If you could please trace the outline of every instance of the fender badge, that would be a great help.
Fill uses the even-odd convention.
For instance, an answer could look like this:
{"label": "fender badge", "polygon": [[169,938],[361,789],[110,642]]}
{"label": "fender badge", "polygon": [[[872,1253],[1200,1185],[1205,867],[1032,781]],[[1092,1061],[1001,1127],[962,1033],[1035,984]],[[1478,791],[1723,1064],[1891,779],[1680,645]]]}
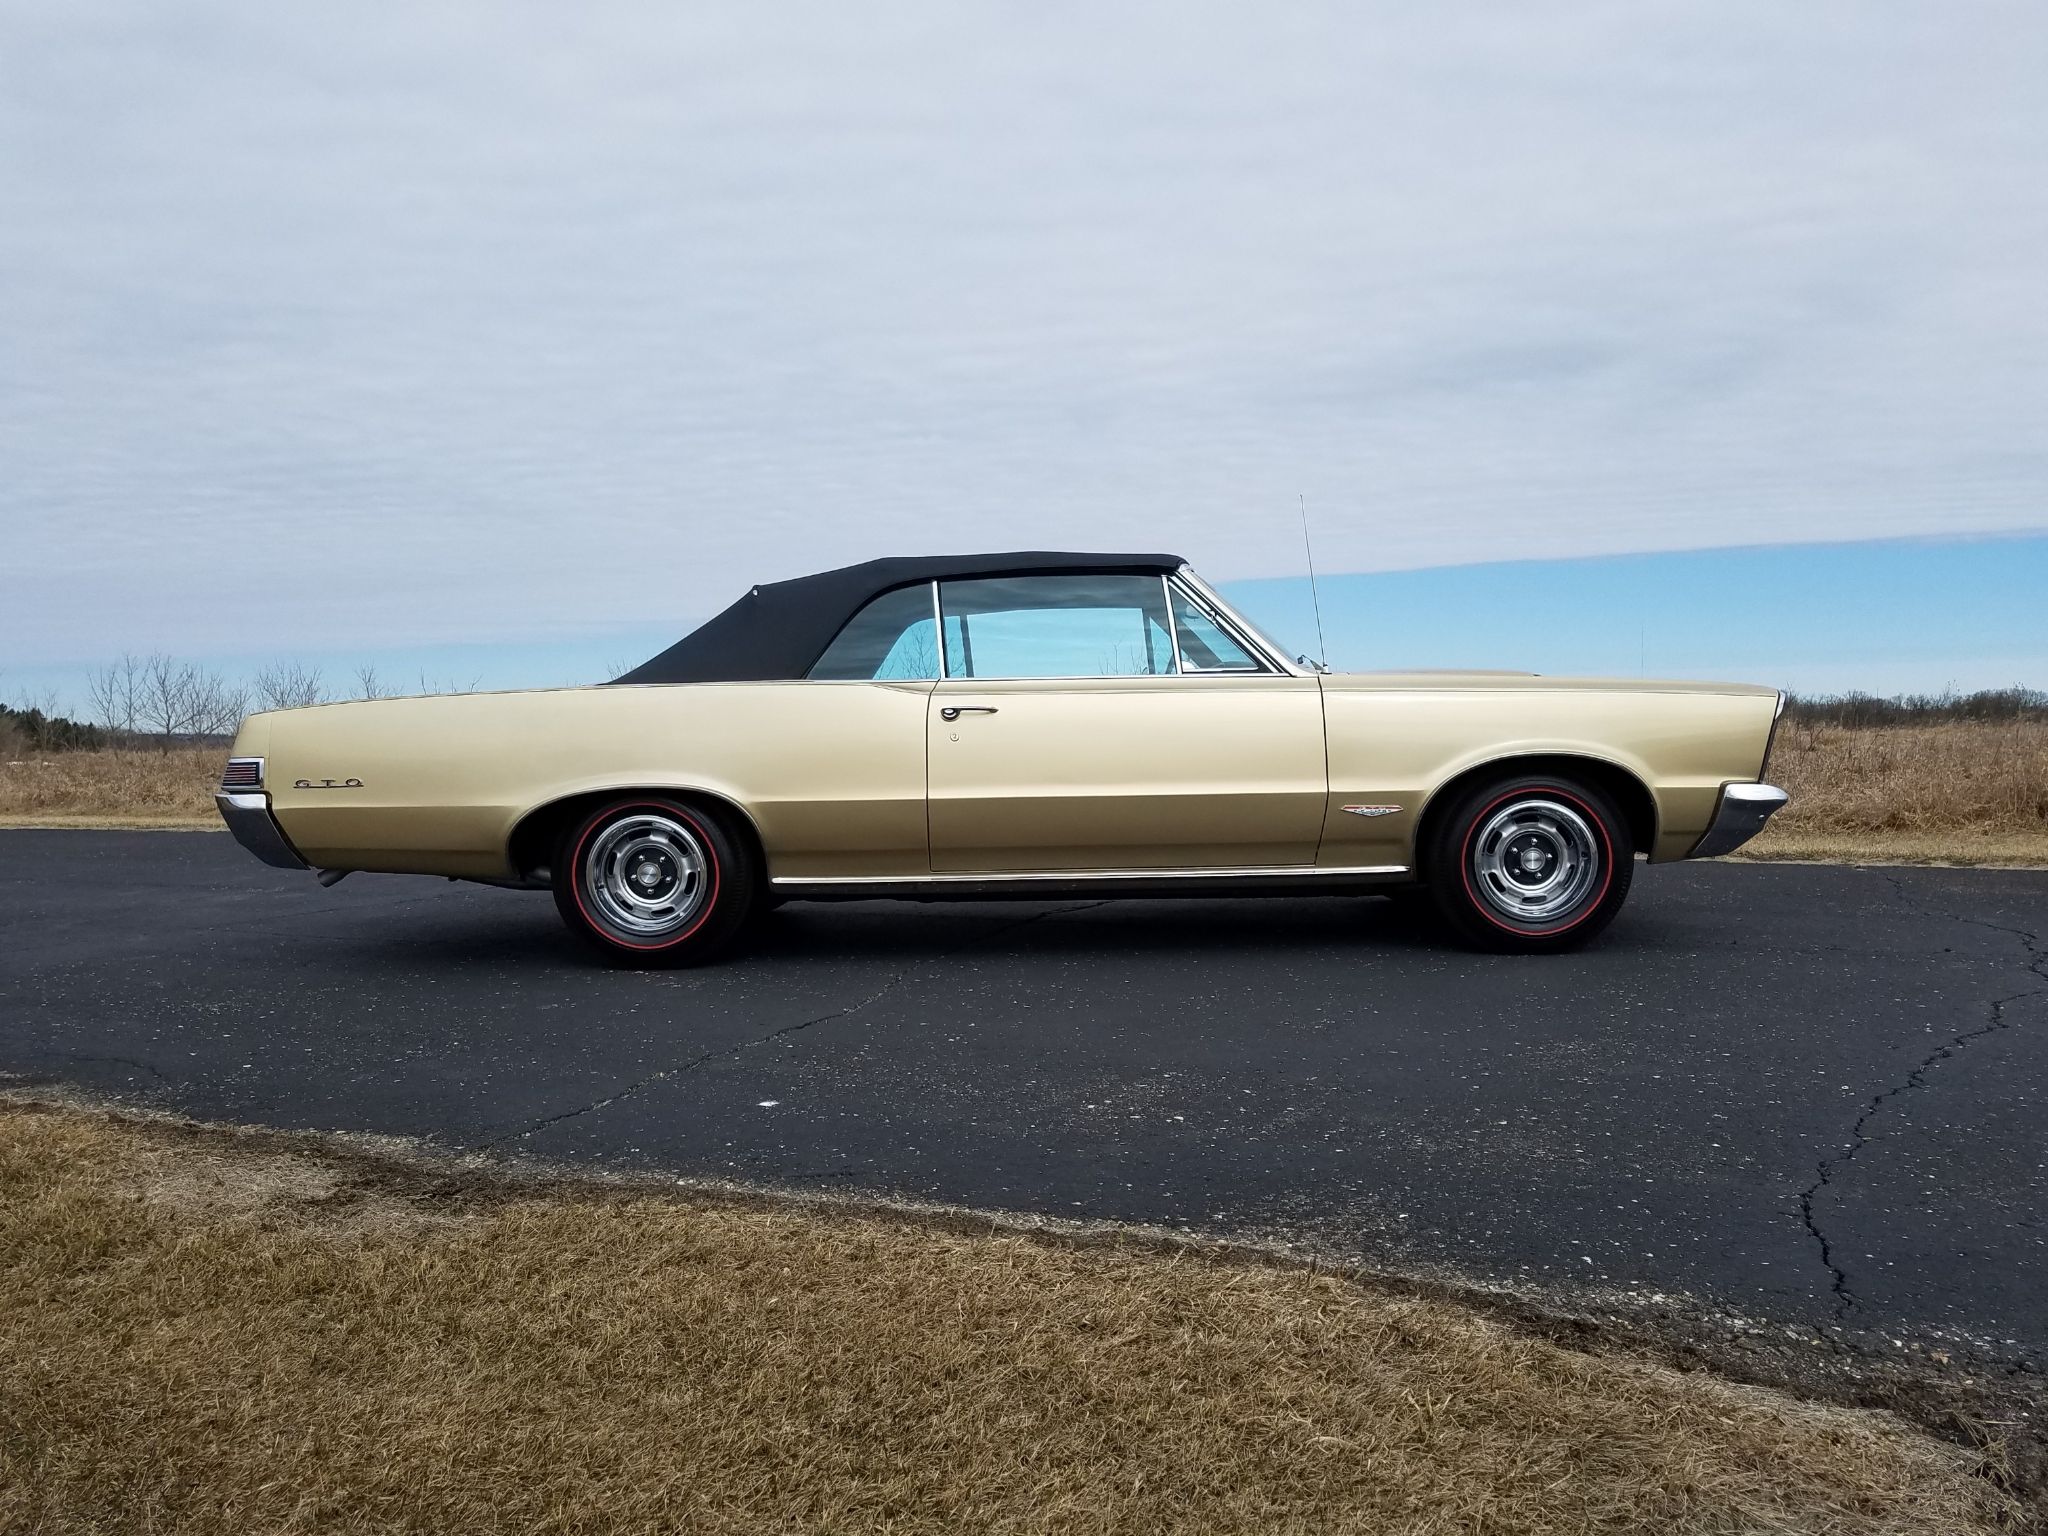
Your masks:
{"label": "fender badge", "polygon": [[1344,812],[1366,817],[1379,817],[1397,813],[1402,809],[1400,805],[1345,805],[1340,808]]}
{"label": "fender badge", "polygon": [[303,790],[330,789],[354,789],[364,787],[361,779],[352,777],[341,781],[330,779],[315,781],[304,779],[295,780],[293,788]]}

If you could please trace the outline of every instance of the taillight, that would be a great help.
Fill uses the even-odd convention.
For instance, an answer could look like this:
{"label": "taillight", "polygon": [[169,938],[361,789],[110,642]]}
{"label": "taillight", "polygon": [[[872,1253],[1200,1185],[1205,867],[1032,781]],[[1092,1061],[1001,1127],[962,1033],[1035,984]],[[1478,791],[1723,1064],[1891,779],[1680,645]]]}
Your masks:
{"label": "taillight", "polygon": [[263,782],[264,759],[260,758],[230,758],[221,781],[221,789],[233,791],[261,789]]}

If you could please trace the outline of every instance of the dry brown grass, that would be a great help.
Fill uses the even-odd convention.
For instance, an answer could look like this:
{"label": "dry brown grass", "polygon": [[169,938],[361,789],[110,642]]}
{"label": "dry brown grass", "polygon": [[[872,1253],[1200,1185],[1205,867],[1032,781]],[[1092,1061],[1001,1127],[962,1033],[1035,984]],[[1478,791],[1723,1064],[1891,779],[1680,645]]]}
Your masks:
{"label": "dry brown grass", "polygon": [[166,753],[151,751],[76,752],[0,760],[0,825],[95,826],[220,825],[213,798],[227,756],[225,750],[178,748]]}
{"label": "dry brown grass", "polygon": [[1909,862],[2048,863],[2048,724],[2033,722],[1993,724],[1967,723],[1851,729],[1788,724],[1779,734],[1769,775],[1792,794],[1793,800],[1747,852],[1759,857],[1867,858]]}
{"label": "dry brown grass", "polygon": [[440,1213],[313,1150],[0,1105],[0,1528],[26,1532],[538,1531],[1247,1532],[1979,1532],[2017,1515],[1970,1451],[1915,1434],[1885,1416],[1827,1408],[1660,1367],[1575,1353],[1445,1302],[1379,1295],[1326,1275],[755,1202],[583,1191],[477,1200]]}

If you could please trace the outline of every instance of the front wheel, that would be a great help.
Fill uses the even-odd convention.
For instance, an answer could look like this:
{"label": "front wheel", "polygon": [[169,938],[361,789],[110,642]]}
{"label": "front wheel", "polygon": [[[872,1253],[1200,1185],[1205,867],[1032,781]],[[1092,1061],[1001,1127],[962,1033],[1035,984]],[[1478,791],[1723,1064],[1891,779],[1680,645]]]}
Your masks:
{"label": "front wheel", "polygon": [[1603,791],[1573,778],[1544,775],[1501,779],[1469,791],[1434,823],[1424,857],[1431,897],[1456,936],[1472,947],[1506,953],[1541,953],[1570,949],[1591,940],[1611,922],[1625,899],[1634,869],[1634,850],[1626,822]]}
{"label": "front wheel", "polygon": [[641,967],[691,965],[708,961],[731,944],[757,903],[761,882],[749,849],[717,816],[697,806],[650,795],[619,800],[599,807],[566,830],[553,867],[553,893],[564,922],[613,964]]}

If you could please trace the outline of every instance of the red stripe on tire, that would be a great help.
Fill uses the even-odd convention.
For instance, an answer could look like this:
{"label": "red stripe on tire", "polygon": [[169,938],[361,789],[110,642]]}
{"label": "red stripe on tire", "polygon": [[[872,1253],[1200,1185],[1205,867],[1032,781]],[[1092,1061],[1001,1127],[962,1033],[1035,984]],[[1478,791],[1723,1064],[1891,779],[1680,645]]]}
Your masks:
{"label": "red stripe on tire", "polygon": [[[1600,905],[1612,884],[1615,861],[1604,818],[1594,807],[1571,793],[1559,789],[1523,787],[1507,792],[1475,813],[1461,846],[1460,861],[1461,879],[1470,904],[1477,912],[1502,931],[1522,937],[1547,937],[1567,932],[1590,918]],[[1486,816],[1503,804],[1522,796],[1545,795],[1566,801],[1585,812],[1600,836],[1604,858],[1602,883],[1598,893],[1581,914],[1567,922],[1545,929],[1516,927],[1497,916],[1477,893],[1472,884],[1470,857],[1472,841]]]}
{"label": "red stripe on tire", "polygon": [[[588,824],[572,855],[569,879],[572,896],[579,912],[593,931],[607,943],[637,951],[660,951],[681,943],[697,931],[714,911],[720,883],[720,867],[717,852],[703,822],[678,806],[662,802],[633,802],[610,807]],[[660,810],[688,822],[699,837],[711,864],[711,888],[702,913],[687,929],[671,938],[657,943],[642,943],[619,938],[590,914],[582,896],[580,877],[583,853],[593,833],[615,814],[642,808]]]}

